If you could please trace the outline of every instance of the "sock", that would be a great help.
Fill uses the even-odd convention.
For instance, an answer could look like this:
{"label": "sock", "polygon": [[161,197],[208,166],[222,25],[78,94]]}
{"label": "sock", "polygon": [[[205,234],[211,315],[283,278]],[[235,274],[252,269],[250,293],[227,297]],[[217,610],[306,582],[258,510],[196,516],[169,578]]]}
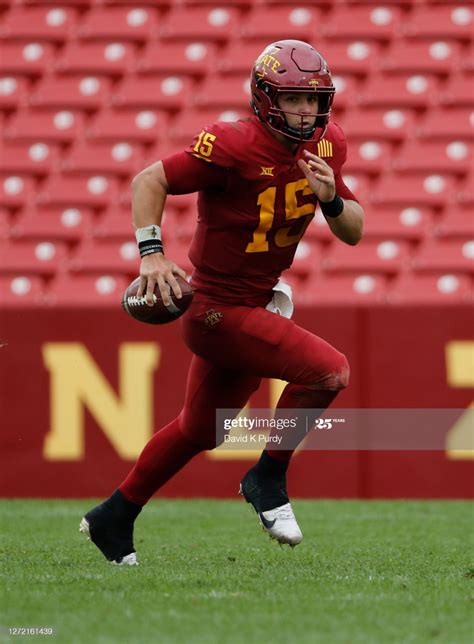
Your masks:
{"label": "sock", "polygon": [[104,503],[104,505],[109,507],[114,513],[119,520],[131,521],[133,522],[141,511],[142,506],[131,501],[124,496],[118,488]]}
{"label": "sock", "polygon": [[186,464],[193,457],[203,449],[189,441],[180,430],[179,417],[154,434],[141,453],[136,464],[118,488],[126,499],[140,506],[144,506],[154,493]]}
{"label": "sock", "polygon": [[261,455],[260,458],[255,467],[262,476],[270,478],[277,478],[283,475],[285,475],[289,464],[289,460],[276,459],[269,454],[268,450],[264,450]]}

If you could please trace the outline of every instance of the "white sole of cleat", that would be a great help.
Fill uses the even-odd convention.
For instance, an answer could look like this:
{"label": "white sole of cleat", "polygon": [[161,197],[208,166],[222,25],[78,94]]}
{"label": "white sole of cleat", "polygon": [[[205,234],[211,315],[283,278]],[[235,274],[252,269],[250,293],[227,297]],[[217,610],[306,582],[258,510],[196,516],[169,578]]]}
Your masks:
{"label": "white sole of cleat", "polygon": [[[114,565],[121,566],[138,566],[139,563],[136,557],[136,553],[131,553],[122,558],[121,562],[113,561],[109,561],[109,563]],[[90,532],[90,527],[88,521],[83,517],[80,523],[79,530],[82,533],[86,534],[88,539],[91,541]]]}

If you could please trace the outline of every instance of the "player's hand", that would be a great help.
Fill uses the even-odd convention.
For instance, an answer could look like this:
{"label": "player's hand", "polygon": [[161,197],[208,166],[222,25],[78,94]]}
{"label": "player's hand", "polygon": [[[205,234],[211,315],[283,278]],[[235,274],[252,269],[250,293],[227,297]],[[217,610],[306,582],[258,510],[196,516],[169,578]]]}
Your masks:
{"label": "player's hand", "polygon": [[319,201],[325,202],[332,201],[336,194],[335,180],[332,168],[322,159],[316,155],[305,150],[304,153],[306,157],[307,161],[302,159],[298,160],[298,165],[304,174],[313,193],[318,197]]}
{"label": "player's hand", "polygon": [[179,300],[182,296],[182,292],[175,277],[176,273],[185,279],[187,278],[185,271],[161,253],[153,253],[143,257],[141,261],[140,272],[140,285],[137,293],[137,297],[146,296],[146,301],[149,306],[153,305],[153,294],[155,289],[155,285],[158,284],[162,299],[166,307],[171,303],[169,287]]}

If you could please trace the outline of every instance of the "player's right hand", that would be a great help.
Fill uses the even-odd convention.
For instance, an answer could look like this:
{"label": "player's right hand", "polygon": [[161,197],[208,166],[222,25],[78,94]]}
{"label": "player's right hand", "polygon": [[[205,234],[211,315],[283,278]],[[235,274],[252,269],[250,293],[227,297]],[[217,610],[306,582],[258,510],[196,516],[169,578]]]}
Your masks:
{"label": "player's right hand", "polygon": [[187,278],[185,271],[161,253],[153,253],[143,257],[141,261],[140,270],[140,285],[137,293],[137,297],[143,297],[145,294],[147,304],[153,306],[153,295],[155,288],[157,283],[165,306],[171,304],[170,289],[179,300],[182,296],[182,292],[174,275],[179,275],[185,279]]}

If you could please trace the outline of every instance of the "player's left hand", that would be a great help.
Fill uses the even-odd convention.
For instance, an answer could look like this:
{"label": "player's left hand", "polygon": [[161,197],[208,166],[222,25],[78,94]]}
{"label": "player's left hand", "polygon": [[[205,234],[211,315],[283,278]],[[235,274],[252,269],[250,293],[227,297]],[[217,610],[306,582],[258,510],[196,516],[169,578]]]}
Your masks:
{"label": "player's left hand", "polygon": [[336,194],[335,180],[332,168],[321,158],[304,149],[304,154],[307,158],[307,162],[302,159],[298,160],[298,165],[304,174],[313,193],[318,197],[319,201],[325,202],[332,201]]}

